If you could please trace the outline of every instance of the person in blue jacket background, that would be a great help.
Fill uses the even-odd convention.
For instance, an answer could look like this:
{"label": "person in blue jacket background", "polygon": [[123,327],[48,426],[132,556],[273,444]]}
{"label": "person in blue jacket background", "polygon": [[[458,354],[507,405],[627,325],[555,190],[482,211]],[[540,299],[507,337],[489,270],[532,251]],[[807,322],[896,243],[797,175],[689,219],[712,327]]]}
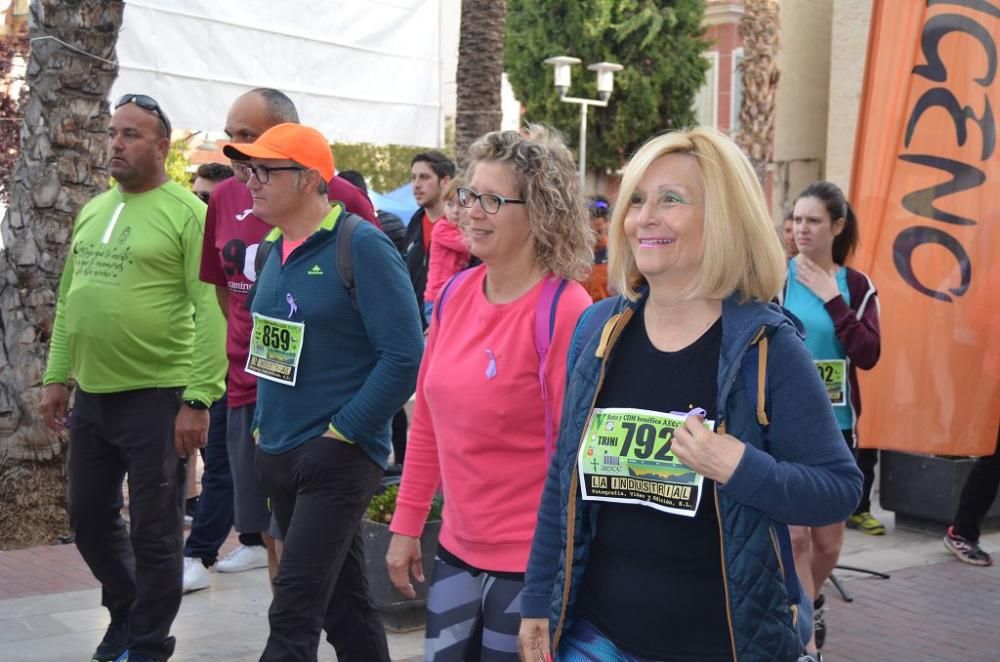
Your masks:
{"label": "person in blue jacket background", "polygon": [[771,301],[786,278],[783,250],[768,217],[762,191],[748,160],[730,139],[711,129],[697,128],[652,138],[627,165],[610,229],[609,278],[623,295],[591,306],[582,317],[570,350],[567,392],[557,450],[549,469],[522,597],[521,651],[525,660],[543,660],[550,651],[557,660],[687,660],[714,661],[797,660],[804,649],[796,627],[797,579],[786,565],[787,524],[822,525],[844,520],[859,501],[862,477],[841,437],[824,388],[795,324]]}

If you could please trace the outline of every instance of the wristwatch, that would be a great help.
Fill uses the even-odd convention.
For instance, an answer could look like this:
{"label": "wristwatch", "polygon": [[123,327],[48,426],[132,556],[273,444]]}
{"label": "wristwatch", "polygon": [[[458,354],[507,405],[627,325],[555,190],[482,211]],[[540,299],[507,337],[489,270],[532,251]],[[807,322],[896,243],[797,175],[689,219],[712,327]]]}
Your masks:
{"label": "wristwatch", "polygon": [[183,404],[193,409],[198,410],[206,410],[210,407],[198,400],[184,400]]}

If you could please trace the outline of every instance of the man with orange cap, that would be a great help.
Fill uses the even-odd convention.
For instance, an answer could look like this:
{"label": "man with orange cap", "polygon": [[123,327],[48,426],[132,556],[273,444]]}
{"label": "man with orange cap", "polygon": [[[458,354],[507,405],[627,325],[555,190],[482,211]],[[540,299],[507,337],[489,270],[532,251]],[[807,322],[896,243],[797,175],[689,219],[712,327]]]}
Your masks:
{"label": "man with orange cap", "polygon": [[[349,234],[346,210],[327,199],[327,183],[334,174],[334,159],[326,139],[317,130],[297,124],[280,124],[266,131],[252,144],[228,144],[223,150],[229,158],[243,162],[255,216],[274,227],[267,239],[273,243],[261,266],[251,304],[253,327],[246,370],[258,377],[257,408],[252,427],[257,444],[256,465],[285,543],[269,612],[270,634],[261,660],[315,660],[321,628],[326,630],[340,660],[389,661],[385,633],[367,588],[360,521],[386,467],[390,446],[390,420],[414,390],[423,344],[420,318],[402,258],[389,239],[371,224],[359,222]],[[350,241],[353,291],[338,271],[338,242],[343,234]]]}
{"label": "man with orange cap", "polygon": [[[202,485],[202,501],[185,548],[183,587],[186,592],[210,587],[210,567],[226,573],[247,571],[267,565],[272,578],[276,571],[280,545],[254,463],[255,447],[250,432],[256,401],[256,378],[245,371],[252,323],[245,302],[256,278],[255,257],[259,244],[271,228],[252,213],[253,203],[240,162],[235,162],[234,177],[216,186],[208,203],[199,277],[215,287],[220,306],[227,318],[226,349],[228,360],[224,452],[220,454],[209,448]],[[225,122],[225,132],[232,143],[251,143],[268,129],[281,123],[299,123],[299,114],[292,100],[278,89],[257,88],[240,95],[230,107]],[[369,199],[346,180],[334,175],[328,182],[330,200],[341,200],[346,210],[373,222],[377,221]],[[232,525],[239,532],[239,546],[216,563],[219,551]]]}

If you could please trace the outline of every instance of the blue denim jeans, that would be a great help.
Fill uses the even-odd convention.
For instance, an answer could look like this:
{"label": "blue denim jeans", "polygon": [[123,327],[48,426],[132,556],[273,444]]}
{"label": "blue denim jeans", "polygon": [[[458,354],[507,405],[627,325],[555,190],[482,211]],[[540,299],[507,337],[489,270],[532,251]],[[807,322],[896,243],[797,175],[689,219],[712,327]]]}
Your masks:
{"label": "blue denim jeans", "polygon": [[207,444],[204,450],[204,471],[202,477],[202,489],[190,533],[184,547],[184,557],[200,558],[206,567],[216,564],[219,550],[229,534],[234,522],[234,500],[233,481],[231,476],[226,442],[227,418],[227,400],[225,395],[210,408],[210,424]]}

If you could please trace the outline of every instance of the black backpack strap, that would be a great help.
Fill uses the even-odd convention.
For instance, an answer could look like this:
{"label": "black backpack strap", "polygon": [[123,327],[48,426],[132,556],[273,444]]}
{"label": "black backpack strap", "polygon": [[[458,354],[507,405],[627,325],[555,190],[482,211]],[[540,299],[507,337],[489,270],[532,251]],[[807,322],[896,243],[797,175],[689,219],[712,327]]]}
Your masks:
{"label": "black backpack strap", "polygon": [[354,214],[345,212],[338,222],[339,227],[337,231],[336,268],[338,273],[348,292],[354,310],[358,310],[355,284],[353,276],[353,264],[352,247],[353,235],[358,226],[365,221],[360,217]]}
{"label": "black backpack strap", "polygon": [[[347,289],[353,309],[357,310],[356,291],[353,275],[353,262],[352,249],[353,233],[360,224],[367,221],[354,214],[345,213],[339,220],[336,254],[336,268],[339,276]],[[254,262],[255,273],[257,277],[247,296],[246,309],[250,309],[257,287],[261,273],[275,242],[268,236],[259,243]]]}
{"label": "black backpack strap", "polygon": [[245,308],[250,310],[258,286],[259,278],[270,252],[274,245],[274,240],[270,239],[270,234],[259,242],[254,261],[254,269],[255,277],[254,282],[246,297]]}

